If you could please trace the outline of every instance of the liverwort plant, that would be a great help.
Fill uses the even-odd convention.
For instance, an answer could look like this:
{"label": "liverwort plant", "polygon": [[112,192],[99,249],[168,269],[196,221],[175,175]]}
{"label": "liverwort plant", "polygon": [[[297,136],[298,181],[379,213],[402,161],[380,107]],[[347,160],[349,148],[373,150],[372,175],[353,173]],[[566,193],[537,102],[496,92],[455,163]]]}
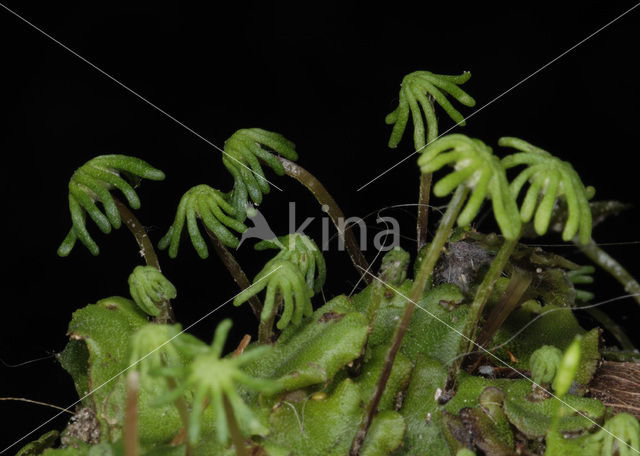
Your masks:
{"label": "liverwort plant", "polygon": [[[165,174],[140,159],[119,155],[100,156],[88,161],[70,178],[68,199],[73,226],[57,252],[66,257],[78,239],[95,255],[100,251],[85,225],[88,216],[105,234],[124,223],[135,236],[147,266],[137,265],[129,277],[129,298],[114,296],[76,310],[68,328],[69,342],[57,359],[72,376],[82,404],[61,435],[54,429],[20,450],[18,456],[258,456],[288,456],[531,455],[627,456],[639,447],[638,399],[640,366],[631,338],[602,311],[591,314],[617,339],[622,350],[612,347],[599,327],[587,327],[574,316],[593,295],[581,286],[593,282],[593,268],[521,243],[521,237],[561,230],[563,241],[578,243],[597,264],[605,264],[632,291],[636,280],[601,253],[592,238],[592,187],[585,187],[572,165],[518,138],[502,137],[498,144],[517,151],[500,160],[485,142],[459,133],[438,137],[436,103],[460,126],[465,120],[446,97],[472,107],[475,101],[459,87],[470,75],[450,76],[419,70],[404,77],[397,107],[385,120],[394,126],[388,146],[397,147],[411,115],[420,174],[417,258],[399,246],[384,254],[377,272],[370,266],[344,221],[344,214],[323,183],[297,163],[297,146],[280,134],[256,128],[240,129],[225,142],[222,166],[233,176],[233,188],[222,191],[203,183],[187,190],[159,247],[175,259],[185,228],[198,257],[208,259],[211,246],[241,290],[232,300],[242,314],[248,302],[258,322],[225,353],[232,320],[220,322],[209,345],[172,322],[178,291],[162,272],[150,238],[132,211],[141,204],[134,188],[140,179],[162,180]],[[323,253],[314,240],[299,231],[256,243],[255,251],[273,251],[251,283],[233,253],[252,218],[249,205],[259,205],[272,186],[265,176],[265,166],[306,186],[332,220],[365,287],[332,297],[325,287],[328,268]],[[430,194],[450,199],[433,235],[428,237],[426,211]],[[500,233],[480,234],[473,225],[487,201]],[[128,207],[112,195],[114,188],[126,195]],[[524,166],[509,184],[507,171]],[[447,171],[431,188],[431,175]]]}
{"label": "liverwort plant", "polygon": [[161,367],[156,369],[156,373],[176,381],[179,387],[158,400],[159,403],[176,400],[192,388],[194,392],[189,418],[188,439],[191,444],[196,444],[200,436],[202,415],[206,402],[211,402],[216,415],[216,435],[219,442],[225,443],[231,435],[238,454],[247,454],[244,441],[240,434],[240,427],[250,434],[268,434],[268,428],[260,421],[246,404],[237,391],[237,384],[254,391],[269,392],[277,388],[277,384],[271,380],[254,378],[242,371],[242,366],[264,355],[269,348],[265,346],[252,349],[235,358],[227,359],[221,358],[222,353],[227,336],[232,324],[230,320],[224,320],[217,327],[211,346],[203,350],[198,346],[195,350],[188,345],[178,346],[188,356],[193,358],[186,367]]}
{"label": "liverwort plant", "polygon": [[[121,175],[154,180],[163,180],[165,176],[163,172],[157,169],[140,159],[123,155],[104,155],[93,158],[75,171],[69,182],[69,209],[72,221],[72,227],[58,249],[58,256],[68,256],[78,239],[85,245],[93,255],[99,255],[99,248],[90,235],[86,227],[86,213],[93,220],[103,233],[108,234],[112,227],[116,229],[120,227],[122,219],[129,216],[130,212],[110,194],[110,190],[116,188],[124,194],[130,206],[134,209],[140,208],[140,200],[133,187]],[[104,213],[100,211],[95,202],[101,203],[104,209]]]}
{"label": "liverwort plant", "polygon": [[[399,105],[395,110],[386,116],[385,123],[394,125],[388,144],[389,148],[396,148],[403,136],[411,112],[414,129],[414,147],[416,152],[421,152],[424,147],[438,138],[438,123],[433,103],[434,99],[457,125],[465,126],[465,120],[461,113],[448,101],[444,92],[452,96],[459,102],[466,106],[471,107],[475,105],[475,100],[457,86],[465,83],[471,76],[470,72],[465,72],[460,75],[442,75],[434,74],[428,71],[417,71],[406,75],[403,79],[399,95]],[[421,173],[418,207],[417,233],[417,247],[419,251],[426,244],[429,202],[432,174],[428,173]],[[420,108],[424,114],[426,125],[423,121]]]}

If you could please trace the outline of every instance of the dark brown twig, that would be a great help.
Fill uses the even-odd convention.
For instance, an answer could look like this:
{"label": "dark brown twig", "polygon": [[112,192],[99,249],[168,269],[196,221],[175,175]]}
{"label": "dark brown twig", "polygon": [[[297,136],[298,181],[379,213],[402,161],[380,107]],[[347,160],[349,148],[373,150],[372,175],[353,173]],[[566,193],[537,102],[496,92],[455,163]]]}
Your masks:
{"label": "dark brown twig", "polygon": [[[250,287],[251,284],[241,267],[235,258],[216,236],[206,227],[204,227],[210,239],[216,253],[227,269],[240,289],[244,290]],[[260,320],[260,316],[262,311],[262,304],[260,300],[257,296],[252,296],[248,301],[251,308],[257,319]]]}
{"label": "dark brown twig", "polygon": [[430,195],[432,179],[432,174],[421,174],[420,183],[418,209],[416,229],[417,251],[419,251],[427,243],[428,220]]}
{"label": "dark brown twig", "polygon": [[[328,208],[327,213],[333,222],[345,244],[346,249],[356,269],[360,272],[360,268],[366,271],[370,266],[361,251],[352,232],[349,227],[345,227],[344,231],[341,231],[340,221],[344,221],[344,214],[336,202],[319,180],[305,169],[299,165],[282,157],[278,157],[284,168],[286,174],[299,182],[309,190],[320,204]],[[371,283],[372,278],[365,274],[364,279],[367,284]]]}
{"label": "dark brown twig", "polygon": [[[114,201],[119,212],[121,218],[129,230],[134,236],[147,265],[154,267],[160,271],[161,270],[157,255],[150,239],[144,227],[130,209],[118,199],[114,197]],[[172,323],[174,320],[174,313],[170,301],[166,298],[161,304],[162,311],[154,320],[158,323]]]}
{"label": "dark brown twig", "polygon": [[236,456],[249,456],[249,453],[246,447],[244,438],[241,433],[231,405],[226,395],[223,395],[223,401],[226,414],[227,423],[236,452]]}

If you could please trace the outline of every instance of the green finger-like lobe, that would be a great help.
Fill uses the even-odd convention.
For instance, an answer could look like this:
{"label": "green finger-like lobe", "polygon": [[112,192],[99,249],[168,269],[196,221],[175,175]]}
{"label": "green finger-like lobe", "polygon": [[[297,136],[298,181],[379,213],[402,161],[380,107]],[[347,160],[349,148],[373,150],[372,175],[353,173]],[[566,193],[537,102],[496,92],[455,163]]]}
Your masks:
{"label": "green finger-like lobe", "polygon": [[534,219],[534,229],[538,235],[543,235],[546,233],[553,211],[554,206],[557,198],[559,182],[559,177],[558,172],[554,170],[546,176],[542,199],[536,212]]}
{"label": "green finger-like lobe", "polygon": [[245,144],[243,141],[239,140],[233,143],[233,147],[240,153],[244,160],[249,166],[253,172],[256,182],[262,193],[269,193],[269,185],[264,177],[264,173],[257,158],[252,152]]}
{"label": "green finger-like lobe", "polygon": [[208,257],[208,250],[206,243],[199,230],[197,223],[197,208],[196,206],[197,202],[196,198],[189,198],[186,209],[187,229],[194,248],[200,257],[204,259]]}
{"label": "green finger-like lobe", "polygon": [[171,234],[171,238],[169,250],[169,256],[174,259],[177,255],[181,236],[184,227],[189,200],[187,197],[183,197],[180,202],[177,211],[174,222],[170,231],[167,235]]}
{"label": "green finger-like lobe", "polygon": [[435,100],[456,123],[463,126],[465,125],[464,116],[457,110],[454,107],[448,100],[444,94],[434,85],[430,81],[426,80],[420,80],[418,83],[421,88],[425,91],[432,95]]}
{"label": "green finger-like lobe", "polygon": [[57,256],[64,257],[68,256],[75,245],[77,238],[73,230],[71,228],[58,248],[57,252]]}
{"label": "green finger-like lobe", "polygon": [[523,186],[527,183],[532,176],[538,172],[535,166],[531,166],[522,171],[510,184],[510,189],[514,197],[517,198],[521,191]]}
{"label": "green finger-like lobe", "polygon": [[[457,85],[458,83],[453,81],[449,78],[443,77],[440,75],[429,74],[431,75],[419,75],[423,78],[427,80],[434,85],[445,91],[452,96],[459,102],[466,106],[470,107],[474,106],[476,102],[473,98]],[[464,81],[468,80],[468,76]]]}
{"label": "green finger-like lobe", "polygon": [[278,329],[283,329],[290,323],[292,314],[294,313],[294,304],[292,294],[292,290],[291,285],[288,280],[284,279],[283,281],[282,279],[278,281],[278,285],[282,297],[284,302],[284,308],[281,317],[276,325]]}
{"label": "green finger-like lobe", "polygon": [[527,192],[524,200],[521,207],[521,218],[523,222],[528,223],[532,219],[536,209],[538,202],[540,192],[544,183],[544,177],[538,174],[533,180]]}
{"label": "green finger-like lobe", "polygon": [[[426,137],[426,143],[428,144],[437,138],[438,134],[438,125],[434,107],[429,99],[424,95],[420,89],[416,87],[411,88],[414,97],[420,104],[424,113],[427,128]],[[419,147],[416,147],[417,150]]]}
{"label": "green finger-like lobe", "polygon": [[145,161],[135,157],[113,154],[115,155],[105,155],[97,157],[91,162],[119,170],[123,170],[140,177],[151,180],[159,181],[165,179],[165,174],[161,171],[155,168]]}
{"label": "green finger-like lobe", "polygon": [[76,199],[82,207],[89,215],[103,233],[108,234],[111,230],[111,225],[108,219],[98,208],[92,198],[88,196],[84,190],[75,182],[71,181],[69,184],[69,191]]}
{"label": "green finger-like lobe", "polygon": [[425,131],[424,124],[422,120],[422,114],[413,94],[410,85],[408,85],[402,88],[402,89],[407,100],[408,101],[412,117],[414,128],[414,146],[417,150],[423,148],[425,144]]}
{"label": "green finger-like lobe", "polygon": [[387,146],[391,148],[396,148],[401,140],[409,117],[409,104],[404,93],[403,88],[400,89],[399,105],[395,112],[395,120],[391,135]]}
{"label": "green finger-like lobe", "polygon": [[480,179],[471,193],[464,208],[460,213],[457,220],[458,225],[463,226],[468,226],[478,213],[485,199],[491,176],[487,173],[483,173]]}
{"label": "green finger-like lobe", "polygon": [[449,174],[440,180],[434,185],[433,190],[434,195],[441,197],[448,195],[457,187],[470,177],[476,172],[476,167],[472,166],[468,166],[464,168]]}
{"label": "green finger-like lobe", "polygon": [[[235,297],[233,302],[234,306],[238,306],[242,304],[260,292],[268,285],[269,281],[265,279],[263,280],[254,280],[254,283],[249,287],[244,290]],[[266,307],[266,301],[265,303],[265,309]]]}
{"label": "green finger-like lobe", "polygon": [[248,137],[253,139],[258,143],[262,143],[287,159],[294,161],[298,159],[298,155],[295,149],[295,144],[280,134],[257,128],[253,128],[249,129],[239,130]]}
{"label": "green finger-like lobe", "polygon": [[459,75],[444,75],[438,74],[436,75],[430,72],[426,71],[420,71],[416,73],[426,74],[437,77],[439,79],[449,81],[455,84],[459,85],[463,84],[469,80],[472,74],[468,71],[466,71]]}
{"label": "green finger-like lobe", "polygon": [[213,342],[211,347],[212,353],[214,353],[217,357],[221,357],[224,347],[225,342],[229,332],[232,326],[232,321],[229,319],[224,319],[217,327],[215,333]]}
{"label": "green finger-like lobe", "polygon": [[254,155],[264,161],[277,175],[282,176],[285,171],[283,165],[277,157],[271,153],[263,149],[256,143],[248,143],[247,146]]}
{"label": "green finger-like lobe", "polygon": [[229,432],[223,400],[223,393],[218,390],[211,394],[211,401],[214,408],[216,425],[216,435],[220,443],[226,443],[229,438]]}
{"label": "green finger-like lobe", "polygon": [[442,167],[455,162],[459,160],[461,156],[460,151],[453,151],[441,153],[436,156],[430,157],[425,157],[429,151],[428,149],[418,162],[422,173],[432,173],[442,168]]}
{"label": "green finger-like lobe", "polygon": [[99,249],[96,243],[94,242],[86,228],[85,221],[85,217],[80,205],[74,196],[70,193],[68,198],[69,202],[69,207],[75,236],[87,247],[94,256],[99,253]]}
{"label": "green finger-like lobe", "polygon": [[504,237],[508,240],[516,240],[520,234],[521,222],[520,215],[515,200],[511,194],[504,170],[499,165],[499,161],[495,158],[498,165],[493,171],[489,189],[491,197],[494,215]]}
{"label": "green finger-like lobe", "polygon": [[208,229],[226,246],[235,248],[238,244],[237,238],[219,222],[213,214],[211,205],[218,208],[204,196],[200,196],[197,201],[198,211],[203,222]]}
{"label": "green finger-like lobe", "polygon": [[140,205],[139,197],[131,185],[118,175],[96,166],[86,166],[81,169],[88,175],[100,180],[121,191],[125,196],[130,206],[134,209],[139,209]]}
{"label": "green finger-like lobe", "polygon": [[191,412],[189,416],[189,425],[188,434],[189,442],[193,445],[198,442],[200,435],[200,430],[203,408],[207,393],[207,388],[203,385],[197,389],[193,400]]}
{"label": "green finger-like lobe", "polygon": [[77,170],[71,179],[88,188],[97,195],[105,210],[106,215],[109,221],[114,228],[118,229],[121,224],[121,220],[119,212],[111,195],[105,186],[98,181],[85,174],[82,170]]}
{"label": "green finger-like lobe", "polygon": [[580,220],[580,209],[576,190],[570,171],[564,169],[560,169],[561,180],[560,183],[560,192],[564,194],[567,206],[567,217],[562,235],[563,240],[567,242],[571,240],[576,234],[578,232]]}

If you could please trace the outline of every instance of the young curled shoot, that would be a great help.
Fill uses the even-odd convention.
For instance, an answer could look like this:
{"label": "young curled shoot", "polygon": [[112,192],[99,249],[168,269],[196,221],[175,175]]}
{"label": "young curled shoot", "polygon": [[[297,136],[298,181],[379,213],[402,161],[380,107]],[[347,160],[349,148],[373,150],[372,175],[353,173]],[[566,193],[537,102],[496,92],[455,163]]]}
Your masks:
{"label": "young curled shoot", "polygon": [[494,216],[506,240],[513,240],[519,236],[521,225],[518,209],[514,198],[511,193],[504,168],[497,157],[493,154],[492,149],[478,139],[473,139],[461,134],[451,134],[438,139],[428,146],[417,161],[422,173],[432,173],[439,170],[446,165],[451,165],[455,170],[439,180],[433,187],[433,193],[440,198],[452,193],[456,188],[463,186],[469,188],[471,193],[464,208],[459,214],[457,221],[460,226],[466,226],[470,224],[480,210],[485,198],[491,198]]}
{"label": "young curled shoot", "polygon": [[136,304],[146,313],[154,317],[158,317],[167,307],[168,301],[175,298],[177,294],[176,288],[158,269],[152,266],[137,266],[129,277],[128,282],[131,296]]}
{"label": "young curled shoot", "polygon": [[[72,227],[58,249],[57,254],[62,257],[68,256],[78,239],[82,242],[93,255],[99,255],[99,247],[91,237],[86,226],[86,214],[90,217],[102,232],[106,234],[110,233],[112,227],[117,229],[121,226],[122,220],[115,199],[109,192],[114,189],[120,190],[125,196],[131,208],[136,209],[140,207],[140,200],[133,187],[125,178],[142,178],[157,181],[164,180],[165,174],[144,161],[135,157],[123,155],[101,155],[90,160],[75,171],[70,179],[68,200],[72,223]],[[100,203],[103,208],[102,212],[96,203]]]}
{"label": "young curled shoot", "polygon": [[283,303],[283,312],[275,327],[282,330],[290,324],[299,325],[304,317],[310,316],[313,312],[311,301],[313,294],[313,289],[308,286],[303,273],[295,262],[281,258],[277,255],[265,265],[263,269],[257,274],[251,287],[238,294],[233,301],[235,306],[239,306],[266,288],[266,295],[260,319],[259,338],[260,342],[265,343],[271,339],[273,322],[281,302]]}
{"label": "young curled shoot", "polygon": [[534,382],[539,385],[546,384],[550,384],[553,380],[561,364],[563,355],[561,350],[554,346],[544,345],[533,352],[529,360],[529,366],[531,373],[531,377]]}
{"label": "young curled shoot", "polygon": [[[389,141],[388,146],[395,149],[402,138],[411,111],[414,128],[414,144],[417,150],[432,141],[438,136],[437,120],[433,104],[428,97],[432,97],[458,125],[465,125],[464,117],[447,99],[445,93],[450,95],[463,105],[470,107],[475,106],[475,100],[458,86],[465,83],[472,76],[468,71],[460,75],[440,75],[425,71],[417,71],[406,75],[403,79],[399,95],[399,103],[397,108],[385,117],[385,122],[389,125],[394,125]],[[425,126],[419,109],[422,108],[428,129],[425,135]]]}
{"label": "young curled shoot", "polygon": [[499,145],[516,149],[520,151],[502,159],[502,164],[506,170],[521,165],[528,166],[511,182],[511,189],[516,199],[526,183],[531,183],[522,204],[520,212],[522,221],[527,223],[533,219],[534,229],[538,235],[544,235],[547,231],[557,200],[561,197],[565,199],[567,207],[567,217],[562,234],[563,241],[569,242],[578,234],[578,241],[584,245],[590,241],[592,228],[592,216],[588,201],[593,195],[594,191],[592,187],[586,188],[571,164],[555,157],[548,152],[520,139],[511,137],[504,137],[499,139]]}
{"label": "young curled shoot", "polygon": [[[189,364],[182,367],[165,367],[156,369],[156,374],[174,379],[178,387],[174,390],[158,399],[158,403],[167,403],[192,391],[193,395],[188,428],[188,441],[192,444],[196,444],[200,437],[202,419],[205,403],[209,401],[214,410],[216,422],[216,435],[219,442],[225,444],[229,441],[230,433],[229,420],[236,420],[241,430],[247,435],[265,435],[270,431],[258,418],[245,402],[238,392],[238,386],[248,390],[268,394],[276,390],[278,383],[272,380],[256,378],[244,372],[243,366],[263,356],[271,348],[263,346],[244,351],[242,355],[237,357],[222,357],[223,351],[227,336],[232,324],[227,318],[219,324],[216,330],[212,344],[204,350],[199,347],[196,351],[186,350],[184,354],[191,357]],[[233,417],[228,416],[224,401],[228,401]]]}
{"label": "young curled shoot", "polygon": [[205,185],[198,185],[187,191],[180,200],[174,221],[166,234],[159,242],[159,248],[163,250],[169,247],[169,256],[174,259],[177,255],[181,236],[186,221],[188,231],[193,247],[202,259],[207,258],[209,253],[206,243],[199,230],[197,220],[201,219],[203,223],[225,246],[235,248],[240,242],[230,229],[240,233],[244,232],[247,228],[244,224],[235,218],[237,211],[227,200],[225,195],[220,191]]}
{"label": "young curled shoot", "polygon": [[308,288],[317,294],[322,288],[326,279],[326,264],[323,256],[320,250],[314,241],[306,235],[298,233],[294,233],[280,237],[275,240],[264,240],[257,243],[254,247],[256,250],[275,249],[281,249],[275,258],[290,261],[295,264],[304,277]]}
{"label": "young curled shoot", "polygon": [[278,155],[294,161],[298,158],[294,143],[277,133],[271,132],[258,128],[249,128],[236,131],[224,144],[223,164],[234,177],[234,186],[231,201],[236,211],[235,217],[242,221],[246,218],[247,203],[249,198],[257,205],[262,202],[262,196],[270,192],[270,186],[264,174],[260,161],[261,160],[279,176],[284,175],[284,168],[277,156]]}

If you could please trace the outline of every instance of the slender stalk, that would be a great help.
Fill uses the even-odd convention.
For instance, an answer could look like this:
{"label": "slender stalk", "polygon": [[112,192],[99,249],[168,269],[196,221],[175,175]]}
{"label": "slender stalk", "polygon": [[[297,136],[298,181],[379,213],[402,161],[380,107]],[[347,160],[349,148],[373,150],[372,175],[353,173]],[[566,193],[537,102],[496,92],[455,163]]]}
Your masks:
{"label": "slender stalk", "polygon": [[258,339],[261,344],[270,344],[272,340],[273,336],[273,327],[274,321],[276,317],[277,311],[280,307],[282,303],[282,296],[278,295],[278,300],[277,304],[273,306],[273,309],[270,315],[265,316],[264,318],[260,318],[260,322],[258,330]]}
{"label": "slender stalk", "polygon": [[490,342],[511,313],[520,304],[525,293],[532,281],[533,277],[528,271],[515,267],[503,295],[488,316],[480,334],[475,343],[480,346],[484,346]]}
{"label": "slender stalk", "polygon": [[[466,322],[462,332],[463,336],[460,342],[459,354],[464,354],[469,353],[475,343],[469,342],[474,340],[475,334],[485,306],[494,288],[496,282],[510,258],[513,251],[518,243],[519,236],[514,240],[505,240],[498,251],[477,290],[469,311]],[[458,357],[449,368],[446,388],[451,390],[454,386],[464,357]]]}
{"label": "slender stalk", "polygon": [[[243,290],[250,287],[251,284],[241,267],[234,257],[224,245],[206,226],[205,229],[210,239],[216,253],[227,269],[240,289]],[[251,308],[255,316],[259,321],[262,310],[263,306],[260,300],[257,296],[252,296],[248,301]]]}
{"label": "slender stalk", "polygon": [[138,435],[138,401],[139,379],[139,375],[137,371],[130,371],[126,379],[126,397],[124,431],[124,452],[125,456],[138,456],[139,452]]}
{"label": "slender stalk", "polygon": [[[328,214],[338,231],[345,244],[346,249],[350,257],[352,262],[358,271],[364,270],[368,270],[369,264],[362,253],[350,228],[346,227],[342,232],[340,222],[344,220],[344,215],[341,209],[333,198],[319,180],[305,169],[297,164],[282,157],[278,157],[284,168],[286,174],[299,182],[307,188],[314,196],[319,203],[328,207]],[[367,284],[371,283],[372,278],[365,274],[364,279]]]}
{"label": "slender stalk", "polygon": [[357,456],[363,443],[389,378],[396,355],[400,348],[416,304],[422,296],[428,280],[431,276],[436,263],[450,235],[456,219],[467,197],[469,190],[466,186],[459,186],[450,201],[447,209],[440,223],[437,231],[418,272],[405,307],[403,315],[396,327],[393,339],[385,357],[382,370],[366,409],[365,414],[355,435],[350,451],[350,456]]}
{"label": "slender stalk", "polygon": [[421,174],[420,183],[418,206],[417,222],[416,226],[417,252],[426,244],[427,240],[429,206],[432,177],[432,173],[427,174]]}
{"label": "slender stalk", "polygon": [[583,253],[596,264],[613,276],[624,288],[627,293],[632,294],[637,303],[640,305],[640,285],[622,265],[602,249],[592,240],[584,246],[575,240],[574,242]]}
{"label": "slender stalk", "polygon": [[610,316],[598,309],[593,308],[591,309],[585,309],[586,313],[588,314],[602,325],[604,329],[610,332],[618,342],[623,350],[635,350],[635,346],[622,327],[615,322]]}
{"label": "slender stalk", "polygon": [[127,227],[135,238],[140,248],[140,253],[144,258],[147,265],[155,267],[156,269],[161,270],[158,258],[152,244],[144,227],[130,209],[124,204],[116,198],[114,196],[114,201],[118,209],[120,216]]}
{"label": "slender stalk", "polygon": [[241,456],[249,456],[249,453],[246,447],[245,443],[244,438],[241,433],[238,425],[232,408],[226,395],[223,395],[224,408],[226,413],[227,423],[231,436],[234,447],[235,447],[236,455]]}
{"label": "slender stalk", "polygon": [[[161,271],[157,255],[144,227],[130,209],[118,199],[114,197],[114,201],[119,212],[121,218],[129,230],[133,235],[140,249],[140,253],[144,258],[147,265],[152,266]],[[158,323],[172,323],[174,320],[174,313],[170,301],[166,298],[161,305],[161,313],[153,319]]]}

